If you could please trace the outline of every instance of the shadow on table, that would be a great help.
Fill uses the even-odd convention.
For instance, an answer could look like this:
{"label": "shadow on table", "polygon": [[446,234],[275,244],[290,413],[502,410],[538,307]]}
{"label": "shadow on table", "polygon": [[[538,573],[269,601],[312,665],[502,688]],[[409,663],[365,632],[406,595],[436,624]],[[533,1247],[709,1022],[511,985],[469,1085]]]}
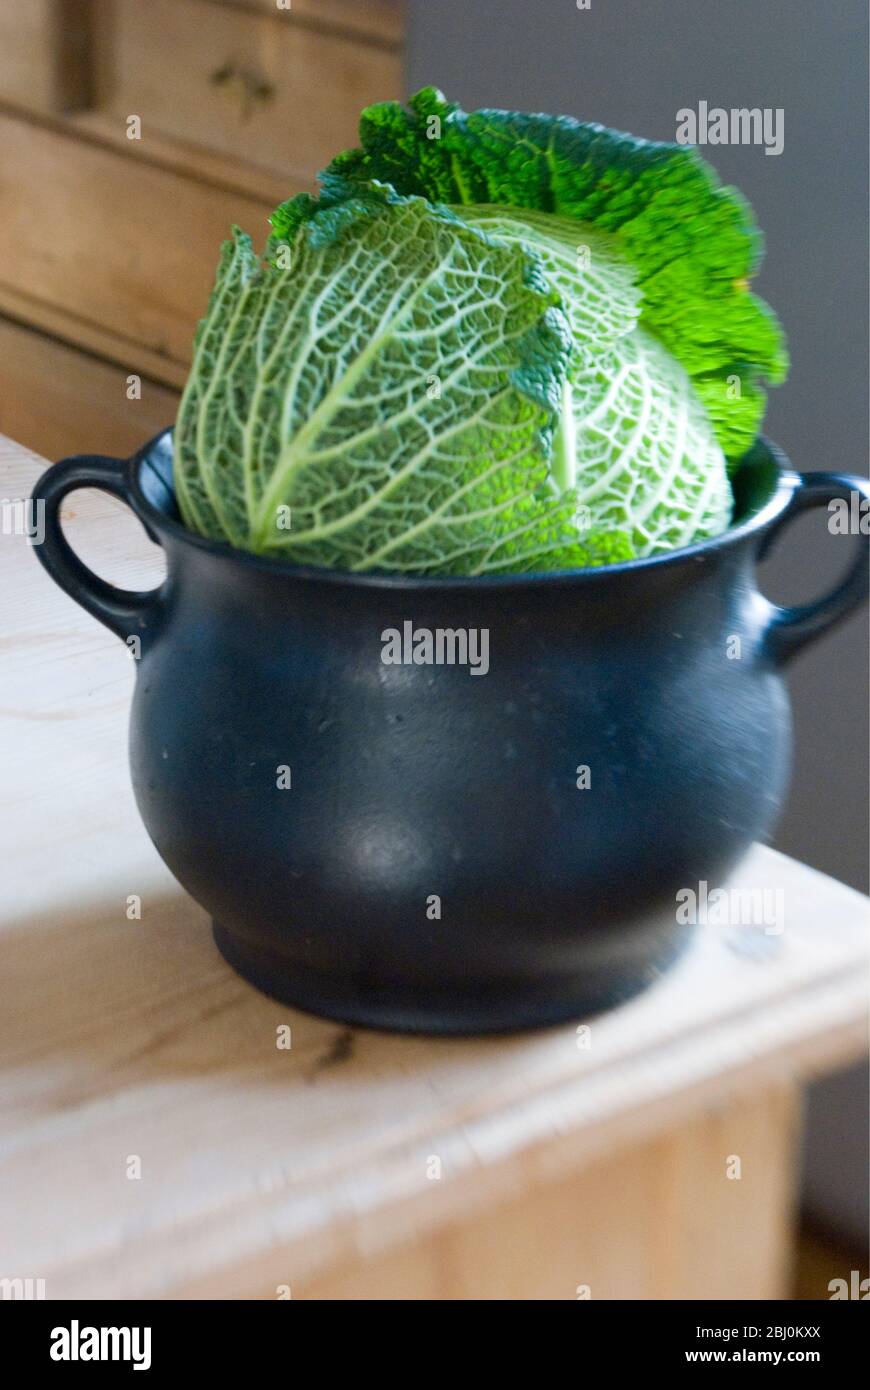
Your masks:
{"label": "shadow on table", "polygon": [[[407,1072],[423,1055],[449,1057],[462,1047],[507,1052],[529,1046],[528,1037],[461,1040],[406,1037],[353,1029],[303,1013],[264,996],[232,971],[214,947],[209,918],[181,893],[143,902],[141,920],[127,921],[123,904],[96,902],[52,922],[42,918],[9,923],[0,930],[0,978],[3,982],[3,1006],[0,1015],[0,1086],[7,1100],[33,1114],[73,1107],[144,1082],[228,1072],[249,1073],[260,1083],[321,1085],[335,1078],[349,1079],[360,1053],[364,1053],[367,1073]],[[277,1046],[278,1029],[289,1024],[293,1033],[291,1050]]]}

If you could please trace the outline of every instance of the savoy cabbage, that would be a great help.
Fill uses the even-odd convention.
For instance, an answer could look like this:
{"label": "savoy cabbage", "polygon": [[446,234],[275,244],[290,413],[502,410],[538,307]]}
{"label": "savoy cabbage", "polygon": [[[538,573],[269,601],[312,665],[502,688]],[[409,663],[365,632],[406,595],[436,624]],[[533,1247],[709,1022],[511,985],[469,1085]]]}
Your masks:
{"label": "savoy cabbage", "polygon": [[406,108],[389,102],[368,109],[361,119],[361,147],[337,157],[323,176],[320,196],[298,195],[276,210],[264,257],[239,230],[223,249],[215,289],[200,329],[175,432],[175,480],[183,520],[204,535],[290,560],[347,569],[470,575],[611,563],[678,547],[725,530],[731,518],[730,464],[752,443],[764,408],[763,381],[781,381],[787,367],[782,335],[770,310],[747,289],[761,249],[749,208],[690,148],[649,142],[567,118],[494,111],[467,114],[426,88]]}

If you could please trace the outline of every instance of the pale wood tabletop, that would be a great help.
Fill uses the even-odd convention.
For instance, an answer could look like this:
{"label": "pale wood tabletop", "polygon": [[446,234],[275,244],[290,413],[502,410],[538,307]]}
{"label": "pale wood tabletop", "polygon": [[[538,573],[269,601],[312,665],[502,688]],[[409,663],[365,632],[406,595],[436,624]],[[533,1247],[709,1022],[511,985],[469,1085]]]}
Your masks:
{"label": "pale wood tabletop", "polygon": [[[732,885],[783,890],[784,932],[702,927],[689,953],[640,997],[612,1013],[535,1034],[474,1041],[411,1039],[343,1028],[271,1002],[237,977],[217,954],[206,918],[163,867],[137,816],[126,770],[126,721],[135,666],[124,646],[51,584],[20,534],[0,535],[3,894],[0,941],[0,1278],[44,1279],[47,1297],[457,1297],[577,1297],[594,1268],[593,1297],[771,1296],[781,1290],[789,1198],[794,1086],[860,1054],[867,1044],[867,902],[859,894],[764,847],[752,850]],[[80,492],[68,499],[66,532],[85,561],[127,587],[149,587],[162,573],[162,560],[125,507],[104,495]],[[44,462],[0,436],[0,499],[25,498]],[[737,1241],[753,1231],[770,1252],[752,1272]],[[720,1182],[721,1165],[736,1152],[745,1158],[743,1182]],[[141,900],[141,919],[129,915],[131,897]]]}

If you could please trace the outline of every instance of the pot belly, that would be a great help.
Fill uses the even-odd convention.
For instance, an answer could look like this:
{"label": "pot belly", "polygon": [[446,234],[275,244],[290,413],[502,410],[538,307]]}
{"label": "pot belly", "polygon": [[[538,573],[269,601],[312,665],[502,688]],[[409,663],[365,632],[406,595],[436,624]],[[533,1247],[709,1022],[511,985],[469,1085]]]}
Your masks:
{"label": "pot belly", "polygon": [[608,1007],[636,992],[685,947],[691,929],[677,923],[678,890],[719,883],[750,843],[768,830],[784,795],[788,758],[788,708],[781,681],[768,671],[717,669],[714,682],[703,654],[653,678],[608,663],[531,662],[476,679],[463,669],[329,667],[329,662],[299,659],[281,675],[257,662],[201,683],[154,652],[140,674],[131,727],[131,761],[138,806],[157,849],[182,884],[215,919],[217,944],[230,962],[259,987],[297,1006],[353,1023],[436,1032],[477,1032],[548,1024]]}

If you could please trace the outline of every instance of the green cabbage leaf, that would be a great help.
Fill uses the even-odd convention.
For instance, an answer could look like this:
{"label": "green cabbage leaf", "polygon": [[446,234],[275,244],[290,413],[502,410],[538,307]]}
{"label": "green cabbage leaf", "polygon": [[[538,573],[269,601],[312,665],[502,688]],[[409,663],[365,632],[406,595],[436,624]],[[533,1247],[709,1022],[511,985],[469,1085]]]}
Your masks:
{"label": "green cabbage leaf", "polygon": [[599,563],[632,555],[624,537],[583,535],[575,523],[576,497],[550,479],[550,461],[571,350],[571,336],[556,293],[521,246],[496,241],[421,198],[402,198],[386,188],[368,187],[357,196],[315,209],[299,228],[285,264],[277,246],[263,262],[240,231],[225,247],[211,304],[197,336],[193,366],[178,417],[175,445],[176,489],[184,520],[200,533],[292,561],[361,571],[377,569],[450,574],[476,574]]}
{"label": "green cabbage leaf", "polygon": [[497,111],[467,113],[427,88],[405,106],[385,102],[362,113],[360,148],[338,156],[323,176],[320,196],[298,195],[277,209],[263,260],[241,232],[225,247],[175,431],[175,468],[181,516],[200,533],[285,559],[347,569],[471,575],[601,564],[666,551],[724,531],[731,519],[730,465],[752,444],[765,406],[764,383],[781,381],[788,366],[781,331],[771,311],[747,289],[761,251],[750,208],[689,148],[649,142],[567,118]]}

